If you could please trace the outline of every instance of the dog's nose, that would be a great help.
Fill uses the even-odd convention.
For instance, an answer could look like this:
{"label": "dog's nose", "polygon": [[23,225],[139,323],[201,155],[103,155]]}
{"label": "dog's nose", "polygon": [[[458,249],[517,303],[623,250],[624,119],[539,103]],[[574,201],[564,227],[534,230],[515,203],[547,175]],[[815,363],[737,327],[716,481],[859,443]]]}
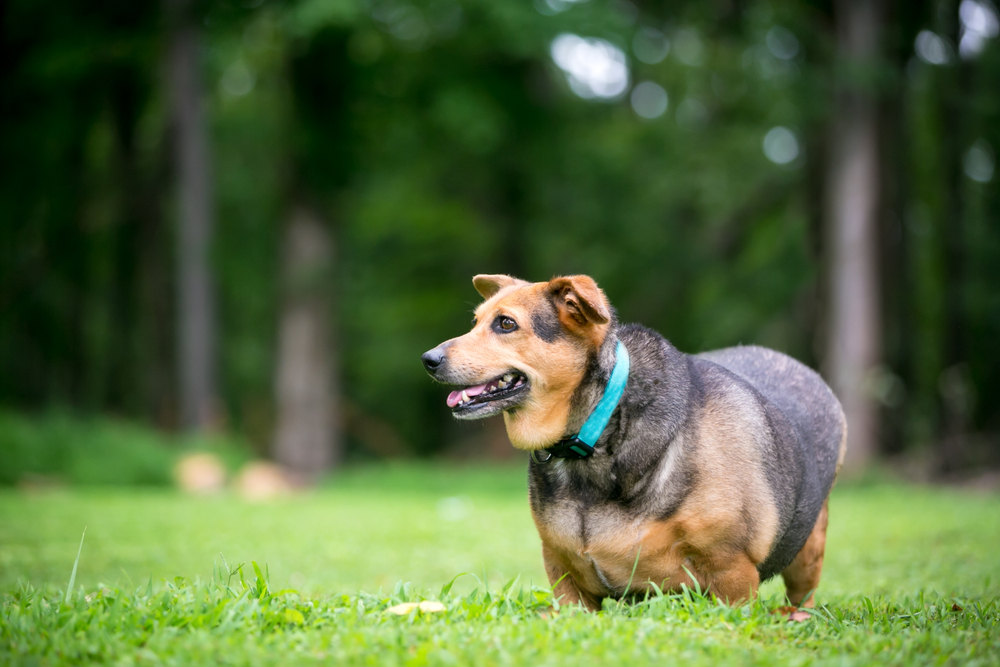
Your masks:
{"label": "dog's nose", "polygon": [[425,353],[420,357],[425,368],[429,373],[433,373],[440,368],[444,361],[445,355],[443,351],[438,347],[435,348]]}

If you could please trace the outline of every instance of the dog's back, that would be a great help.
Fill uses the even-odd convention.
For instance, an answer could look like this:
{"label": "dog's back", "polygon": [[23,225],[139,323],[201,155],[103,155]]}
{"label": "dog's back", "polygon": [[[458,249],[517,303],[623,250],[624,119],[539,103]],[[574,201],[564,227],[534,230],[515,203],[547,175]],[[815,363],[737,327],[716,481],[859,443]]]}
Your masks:
{"label": "dog's back", "polygon": [[775,495],[783,501],[779,511],[785,525],[784,535],[760,568],[762,580],[774,575],[788,565],[804,544],[829,493],[843,459],[846,440],[846,425],[840,404],[821,377],[806,366],[788,356],[769,349],[756,346],[739,346],[700,354],[697,358],[717,364],[751,385],[760,394],[768,411],[779,410],[771,418],[774,422],[787,421],[792,437],[775,437],[775,449],[767,454],[772,460],[764,461],[772,485],[786,487],[786,492]]}

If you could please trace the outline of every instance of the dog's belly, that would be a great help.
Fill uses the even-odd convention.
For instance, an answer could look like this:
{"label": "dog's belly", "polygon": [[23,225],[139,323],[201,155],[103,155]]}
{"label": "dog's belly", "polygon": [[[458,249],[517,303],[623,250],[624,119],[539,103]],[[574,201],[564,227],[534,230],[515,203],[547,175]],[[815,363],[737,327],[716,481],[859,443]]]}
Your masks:
{"label": "dog's belly", "polygon": [[615,505],[609,504],[584,509],[567,502],[548,507],[541,516],[535,517],[541,539],[570,574],[581,590],[598,597],[619,596],[627,592],[641,592],[651,588],[650,581],[665,590],[678,588],[682,583],[691,583],[683,568],[693,569],[682,534],[675,523],[633,517]]}

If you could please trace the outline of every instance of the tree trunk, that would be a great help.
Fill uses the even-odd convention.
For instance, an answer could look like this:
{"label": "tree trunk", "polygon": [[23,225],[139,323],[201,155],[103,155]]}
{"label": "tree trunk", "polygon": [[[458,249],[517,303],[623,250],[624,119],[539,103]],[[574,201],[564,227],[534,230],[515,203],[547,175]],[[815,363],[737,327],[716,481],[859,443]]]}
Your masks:
{"label": "tree trunk", "polygon": [[[943,361],[945,367],[938,379],[943,411],[943,428],[938,444],[938,473],[946,475],[958,471],[969,463],[968,438],[972,407],[970,402],[972,389],[965,346],[966,218],[964,191],[963,150],[969,143],[968,130],[969,125],[964,107],[970,95],[972,73],[970,64],[960,61],[938,77],[939,101],[943,123],[941,130],[945,212],[941,231],[943,239],[944,289],[943,315],[944,319]],[[942,31],[958,43],[958,2],[947,4],[949,20]]]}
{"label": "tree trunk", "polygon": [[331,340],[330,284],[333,260],[330,230],[313,210],[299,205],[293,212],[287,226],[283,262],[284,295],[279,329],[278,356],[276,379],[277,427],[274,444],[274,458],[303,482],[313,481],[320,474],[333,468],[340,460],[336,380]]}
{"label": "tree trunk", "polygon": [[[849,472],[856,472],[865,467],[877,451],[879,430],[878,408],[865,384],[880,359],[880,334],[877,230],[880,187],[878,151],[877,104],[872,92],[863,90],[858,81],[846,81],[837,89],[829,159],[826,210],[827,245],[829,256],[828,335],[824,367],[827,375],[844,408],[848,424],[848,448],[845,466]],[[867,0],[840,0],[834,5],[839,64],[857,72],[871,71],[877,64],[881,3]]]}
{"label": "tree trunk", "polygon": [[168,9],[173,20],[168,57],[168,77],[173,117],[173,144],[179,204],[178,251],[178,350],[179,400],[182,427],[191,430],[204,430],[214,422],[216,393],[215,318],[210,252],[213,222],[213,204],[209,141],[200,72],[200,37],[197,25],[190,13],[190,0],[168,0]]}

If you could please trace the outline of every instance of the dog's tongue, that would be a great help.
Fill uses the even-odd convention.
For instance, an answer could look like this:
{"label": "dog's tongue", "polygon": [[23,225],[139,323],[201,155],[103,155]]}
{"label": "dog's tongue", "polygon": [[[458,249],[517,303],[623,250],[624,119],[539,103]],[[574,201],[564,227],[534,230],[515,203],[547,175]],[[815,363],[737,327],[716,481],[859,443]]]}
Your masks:
{"label": "dog's tongue", "polygon": [[478,395],[484,392],[488,384],[483,384],[451,392],[447,399],[447,404],[449,408],[454,408],[461,399],[463,391],[470,398]]}

